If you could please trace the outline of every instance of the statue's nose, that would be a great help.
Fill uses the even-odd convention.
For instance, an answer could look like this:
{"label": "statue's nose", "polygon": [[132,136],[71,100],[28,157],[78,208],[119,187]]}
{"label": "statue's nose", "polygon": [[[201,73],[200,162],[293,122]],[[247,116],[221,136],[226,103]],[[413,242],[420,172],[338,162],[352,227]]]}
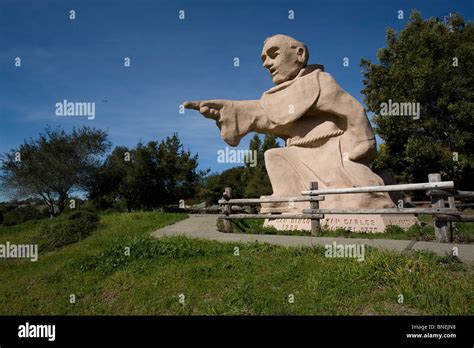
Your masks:
{"label": "statue's nose", "polygon": [[268,58],[263,64],[264,67],[268,69],[269,69],[271,68],[273,64],[270,63],[272,62],[269,62]]}

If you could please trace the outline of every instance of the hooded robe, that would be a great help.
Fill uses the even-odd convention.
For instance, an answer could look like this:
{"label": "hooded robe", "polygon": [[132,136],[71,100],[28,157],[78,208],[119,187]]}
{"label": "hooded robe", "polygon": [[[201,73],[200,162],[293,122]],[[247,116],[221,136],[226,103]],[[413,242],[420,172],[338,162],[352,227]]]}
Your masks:
{"label": "hooded robe", "polygon": [[[363,106],[354,98],[342,89],[331,76],[315,66],[309,65],[302,69],[294,79],[280,84],[263,93],[261,100],[239,101],[232,101],[220,110],[220,118],[216,122],[221,132],[221,136],[230,146],[236,146],[247,133],[254,131],[260,133],[273,134],[285,139],[287,147],[267,150],[265,154],[265,162],[272,186],[274,196],[298,196],[302,190],[308,190],[310,181],[317,181],[320,188],[335,188],[383,185],[383,180],[369,169],[368,164],[375,158],[376,152],[375,137]],[[327,196],[319,205],[323,208],[380,208],[395,207],[387,193],[368,193]]]}

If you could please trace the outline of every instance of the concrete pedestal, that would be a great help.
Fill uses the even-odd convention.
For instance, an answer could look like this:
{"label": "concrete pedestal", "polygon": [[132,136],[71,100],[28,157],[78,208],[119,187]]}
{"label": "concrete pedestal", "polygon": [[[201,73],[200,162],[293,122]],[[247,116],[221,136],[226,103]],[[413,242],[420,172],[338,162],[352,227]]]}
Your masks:
{"label": "concrete pedestal", "polygon": [[[404,229],[406,229],[419,222],[418,220],[413,214],[331,214],[320,220],[322,228],[333,230],[340,228],[346,229],[355,232],[377,233],[384,232],[385,228],[390,225],[397,225]],[[311,230],[311,219],[280,219],[270,220],[266,219],[264,223],[264,227],[274,227],[280,230]]]}

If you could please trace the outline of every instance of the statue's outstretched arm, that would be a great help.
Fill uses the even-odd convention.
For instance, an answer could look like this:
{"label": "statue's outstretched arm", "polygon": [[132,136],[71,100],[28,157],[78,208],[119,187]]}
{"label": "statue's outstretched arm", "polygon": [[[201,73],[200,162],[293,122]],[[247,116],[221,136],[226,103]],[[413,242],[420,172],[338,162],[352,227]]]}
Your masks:
{"label": "statue's outstretched arm", "polygon": [[222,138],[231,146],[237,146],[242,138],[248,133],[253,131],[262,132],[268,128],[270,121],[261,105],[260,100],[245,100],[241,101],[231,100],[225,100],[215,99],[217,100],[193,101],[189,101],[184,103],[185,108],[197,110],[205,117],[215,120],[217,125],[220,129]]}

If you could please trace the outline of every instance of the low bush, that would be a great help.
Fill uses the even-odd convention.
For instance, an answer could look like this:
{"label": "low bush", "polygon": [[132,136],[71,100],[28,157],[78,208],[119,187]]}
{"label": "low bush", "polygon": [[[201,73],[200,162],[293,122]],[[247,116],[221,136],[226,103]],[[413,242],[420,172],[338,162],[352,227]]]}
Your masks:
{"label": "low bush", "polygon": [[69,215],[66,217],[42,226],[38,239],[39,248],[43,251],[47,251],[57,249],[77,242],[89,236],[99,226],[99,216],[95,213],[87,211],[79,211]]}
{"label": "low bush", "polygon": [[67,217],[67,220],[72,221],[74,221],[80,223],[84,226],[85,226],[85,229],[89,229],[93,230],[97,228],[100,218],[98,214],[92,211],[84,210],[80,211],[78,211],[71,214]]}
{"label": "low bush", "polygon": [[7,226],[11,226],[15,225],[31,220],[39,219],[48,217],[34,206],[25,206],[16,208],[4,213],[3,218],[3,225]]}

